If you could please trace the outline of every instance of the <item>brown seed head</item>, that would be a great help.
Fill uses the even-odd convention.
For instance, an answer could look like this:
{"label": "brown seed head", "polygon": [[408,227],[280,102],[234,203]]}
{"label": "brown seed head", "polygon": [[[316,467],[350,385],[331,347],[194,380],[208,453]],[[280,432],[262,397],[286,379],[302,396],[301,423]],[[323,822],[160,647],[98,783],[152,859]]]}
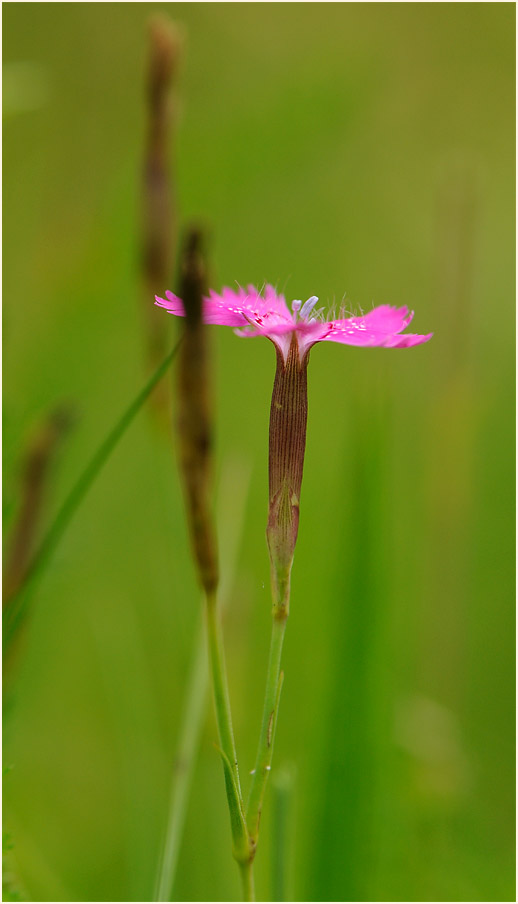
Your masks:
{"label": "brown seed head", "polygon": [[198,229],[191,229],[187,234],[181,259],[180,296],[183,300],[186,316],[182,318],[183,338],[179,354],[177,392],[178,398],[177,427],[180,467],[182,475],[193,550],[202,585],[208,594],[216,589],[218,581],[218,570],[215,534],[211,510],[212,472],[212,406],[209,388],[210,378],[210,369],[206,329],[202,321],[202,307],[206,281],[206,270],[202,246],[202,232]]}

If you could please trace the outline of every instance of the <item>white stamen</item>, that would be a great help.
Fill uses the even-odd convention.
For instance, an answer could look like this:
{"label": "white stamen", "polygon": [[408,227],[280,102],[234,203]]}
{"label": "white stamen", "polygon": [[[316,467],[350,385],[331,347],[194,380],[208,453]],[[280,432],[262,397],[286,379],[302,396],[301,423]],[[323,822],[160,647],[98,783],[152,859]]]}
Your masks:
{"label": "white stamen", "polygon": [[300,311],[300,317],[305,320],[311,313],[313,309],[318,301],[318,297],[312,295],[303,305]]}
{"label": "white stamen", "polygon": [[302,301],[300,300],[294,300],[292,303],[292,312],[297,313],[300,309],[302,305]]}

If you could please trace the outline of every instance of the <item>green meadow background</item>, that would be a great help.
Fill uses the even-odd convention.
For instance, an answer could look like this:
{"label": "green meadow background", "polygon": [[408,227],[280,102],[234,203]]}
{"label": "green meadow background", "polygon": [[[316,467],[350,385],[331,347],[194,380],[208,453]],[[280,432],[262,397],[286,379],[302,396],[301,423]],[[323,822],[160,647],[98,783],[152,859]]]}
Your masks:
{"label": "green meadow background", "polygon": [[[508,3],[6,3],[3,8],[4,78],[4,536],[7,549],[20,504],[20,460],[31,437],[56,403],[70,401],[78,416],[53,465],[39,531],[41,537],[84,464],[146,379],[138,246],[140,177],[145,125],[144,82],[149,17],[161,11],[183,27],[185,37],[175,158],[180,223],[199,217],[210,227],[211,285],[272,281],[292,299],[310,297],[357,312],[385,302],[415,309],[414,331],[435,333],[431,343],[409,350],[359,349],[324,343],[311,351],[307,450],[276,748],[256,864],[258,899],[272,901],[272,825],[276,776],[290,776],[288,899],[303,901],[514,901],[514,63],[515,7]],[[4,827],[12,847],[5,857],[6,897],[43,901],[151,901],[189,670],[202,606],[185,530],[181,492],[171,443],[146,408],[139,414],[82,504],[39,584],[25,634],[9,676],[4,717]],[[252,768],[258,734],[270,628],[269,573],[266,543],[268,416],[276,355],[269,341],[238,340],[228,328],[212,328],[220,517],[239,537],[224,624],[238,752],[243,773]],[[211,706],[203,723],[173,897],[182,901],[240,899]],[[157,307],[154,314],[173,345],[178,324]]]}

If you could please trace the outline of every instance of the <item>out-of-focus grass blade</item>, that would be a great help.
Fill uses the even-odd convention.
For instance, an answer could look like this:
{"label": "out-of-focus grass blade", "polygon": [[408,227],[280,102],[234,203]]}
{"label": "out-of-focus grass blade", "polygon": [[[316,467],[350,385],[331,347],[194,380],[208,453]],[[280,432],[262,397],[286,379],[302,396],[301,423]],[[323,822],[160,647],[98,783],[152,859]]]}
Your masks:
{"label": "out-of-focus grass blade", "polygon": [[291,858],[293,849],[293,802],[294,780],[293,770],[286,767],[273,774],[271,783],[272,800],[272,821],[271,844],[272,872],[272,901],[280,902],[292,900],[291,891],[289,887],[290,879]]}
{"label": "out-of-focus grass blade", "polygon": [[[169,901],[173,888],[189,795],[207,700],[208,680],[208,661],[204,622],[200,615],[200,624],[196,637],[183,717],[176,754],[167,824],[155,890],[155,901]],[[250,469],[239,462],[229,460],[224,469],[219,489],[220,499],[218,525],[221,553],[221,572],[220,605],[224,610],[234,579],[237,553],[242,533],[244,515],[250,479]]]}
{"label": "out-of-focus grass blade", "polygon": [[227,797],[229,807],[233,844],[233,852],[238,862],[242,862],[241,858],[246,855],[248,844],[248,836],[245,817],[244,810],[241,798],[241,794],[236,777],[236,771],[226,753],[221,748],[215,745],[222,758],[224,773]]}
{"label": "out-of-focus grass blade", "polygon": [[389,446],[387,430],[388,406],[382,390],[365,387],[350,406],[352,467],[347,475],[345,520],[338,528],[342,535],[340,547],[348,550],[348,558],[340,563],[341,575],[335,586],[342,599],[336,626],[332,685],[320,771],[321,793],[314,845],[312,900],[343,901],[369,900],[368,886],[373,880],[373,855],[375,826],[372,819],[379,741],[382,682],[379,673],[379,650],[383,640],[383,609],[389,590],[387,580],[386,481],[386,460]]}
{"label": "out-of-focus grass blade", "polygon": [[35,555],[24,583],[12,598],[4,614],[4,650],[9,646],[25,616],[28,604],[38,580],[87,492],[98,475],[119,441],[157,384],[167,371],[175,356],[180,343],[178,342],[168,354],[142,389],[128,407],[97,450],[83,471],[58,512],[54,521]]}
{"label": "out-of-focus grass blade", "polygon": [[183,830],[201,726],[206,707],[208,678],[208,662],[203,621],[200,614],[200,625],[197,633],[185,703],[185,707],[174,764],[168,820],[159,869],[156,881],[154,901],[169,901],[174,880]]}

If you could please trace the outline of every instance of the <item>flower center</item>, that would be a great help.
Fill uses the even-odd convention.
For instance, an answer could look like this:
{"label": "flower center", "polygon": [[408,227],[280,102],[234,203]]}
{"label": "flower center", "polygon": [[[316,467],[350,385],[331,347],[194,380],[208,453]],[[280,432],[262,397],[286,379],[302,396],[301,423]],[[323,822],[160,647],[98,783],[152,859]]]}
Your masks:
{"label": "flower center", "polygon": [[292,303],[292,310],[295,315],[295,319],[296,321],[299,315],[301,319],[306,321],[310,319],[310,316],[314,308],[318,301],[318,297],[312,295],[303,305],[301,300],[294,300]]}

